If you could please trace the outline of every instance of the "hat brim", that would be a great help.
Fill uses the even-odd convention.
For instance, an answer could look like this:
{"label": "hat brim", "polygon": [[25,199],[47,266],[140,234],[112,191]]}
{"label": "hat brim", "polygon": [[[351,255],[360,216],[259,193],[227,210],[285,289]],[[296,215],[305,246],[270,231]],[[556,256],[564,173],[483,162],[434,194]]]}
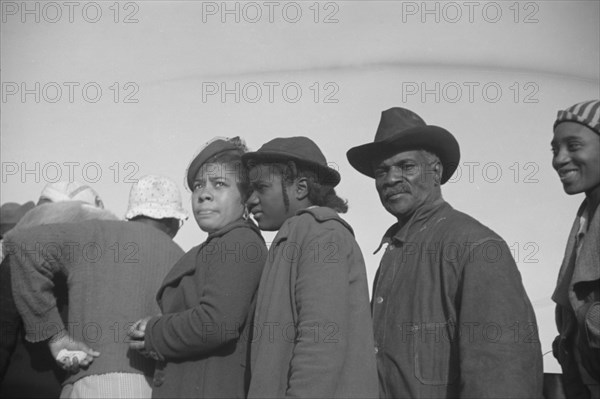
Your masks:
{"label": "hat brim", "polygon": [[172,218],[182,220],[182,221],[187,220],[189,216],[185,210],[181,209],[167,209],[163,207],[153,207],[146,204],[134,208],[128,211],[125,216],[125,219],[129,220],[138,216],[144,216],[156,219]]}
{"label": "hat brim", "polygon": [[280,152],[259,151],[261,152],[249,152],[242,155],[242,161],[245,166],[249,168],[253,167],[252,163],[284,163],[289,161],[293,161],[301,165],[309,166],[309,168],[316,169],[317,178],[320,183],[334,187],[338,185],[341,179],[339,172],[334,169],[315,162],[308,161],[291,154],[287,154]]}
{"label": "hat brim", "polygon": [[374,178],[373,162],[393,155],[401,151],[424,149],[435,153],[440,159],[443,166],[443,170],[441,184],[446,183],[458,167],[460,159],[460,149],[458,143],[452,134],[445,129],[437,126],[427,125],[428,126],[417,127],[405,130],[390,137],[384,140],[366,144],[351,148],[347,153],[347,157],[349,162],[356,170],[365,175]]}

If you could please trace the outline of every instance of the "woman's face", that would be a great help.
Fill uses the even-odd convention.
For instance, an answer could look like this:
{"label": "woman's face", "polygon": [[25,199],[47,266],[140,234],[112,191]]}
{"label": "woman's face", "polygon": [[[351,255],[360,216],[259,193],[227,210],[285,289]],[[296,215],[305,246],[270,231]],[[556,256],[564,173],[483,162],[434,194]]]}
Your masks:
{"label": "woman's face", "polygon": [[600,185],[600,135],[583,125],[572,122],[563,122],[556,127],[554,131],[554,136],[551,143],[553,155],[552,164],[555,170],[557,171],[565,192],[570,195],[584,192],[588,193]]}
{"label": "woman's face", "polygon": [[289,190],[288,197],[293,197],[294,193],[291,185],[286,185],[282,189],[282,176],[278,169],[270,165],[260,164],[250,169],[249,174],[253,190],[247,202],[249,210],[258,224],[261,230],[270,231],[277,231],[288,218],[294,216],[296,210],[292,208],[286,208],[283,197],[283,189]]}
{"label": "woman's face", "polygon": [[192,187],[192,210],[197,223],[202,230],[208,233],[214,232],[224,227],[230,223],[241,218],[244,212],[244,206],[242,201],[242,197],[237,184],[238,174],[228,164],[216,163],[208,163],[201,166],[195,177]]}

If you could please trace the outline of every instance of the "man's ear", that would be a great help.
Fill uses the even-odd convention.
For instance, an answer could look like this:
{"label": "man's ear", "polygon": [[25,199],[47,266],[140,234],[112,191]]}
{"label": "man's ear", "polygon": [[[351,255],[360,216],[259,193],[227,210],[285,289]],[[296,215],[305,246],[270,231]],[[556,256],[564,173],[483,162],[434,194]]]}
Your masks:
{"label": "man's ear", "polygon": [[300,201],[306,198],[307,197],[309,192],[307,178],[303,177],[300,177],[295,180],[294,187],[294,195],[297,200]]}
{"label": "man's ear", "polygon": [[441,162],[436,162],[433,167],[434,175],[434,181],[436,186],[440,186],[441,184],[441,180],[443,172],[443,166]]}

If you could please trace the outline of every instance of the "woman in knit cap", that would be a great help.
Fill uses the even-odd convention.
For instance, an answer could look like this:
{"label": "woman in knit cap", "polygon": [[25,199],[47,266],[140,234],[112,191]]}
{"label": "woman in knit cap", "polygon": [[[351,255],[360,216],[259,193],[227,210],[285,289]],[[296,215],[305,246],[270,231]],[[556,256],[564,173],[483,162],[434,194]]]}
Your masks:
{"label": "woman in knit cap", "polygon": [[553,155],[552,164],[559,176],[565,192],[570,195],[585,193],[585,198],[579,209],[569,236],[566,251],[552,299],[557,303],[556,314],[557,326],[560,334],[553,343],[553,353],[563,368],[563,384],[567,397],[590,398],[600,398],[600,214],[598,206],[600,202],[600,100],[579,103],[559,112],[554,125],[554,135],[551,143]]}
{"label": "woman in knit cap", "polygon": [[157,296],[162,315],[139,320],[130,331],[131,347],[157,360],[153,383],[152,397],[239,398],[245,397],[245,369],[243,363],[246,355],[247,339],[246,320],[251,310],[251,303],[257,289],[267,252],[266,246],[257,226],[247,218],[247,212],[244,204],[248,196],[249,186],[247,175],[241,165],[241,157],[246,147],[238,137],[231,139],[216,139],[205,146],[191,162],[186,173],[186,184],[192,192],[192,210],[197,223],[208,236],[205,242],[189,251],[172,269],[165,278]]}

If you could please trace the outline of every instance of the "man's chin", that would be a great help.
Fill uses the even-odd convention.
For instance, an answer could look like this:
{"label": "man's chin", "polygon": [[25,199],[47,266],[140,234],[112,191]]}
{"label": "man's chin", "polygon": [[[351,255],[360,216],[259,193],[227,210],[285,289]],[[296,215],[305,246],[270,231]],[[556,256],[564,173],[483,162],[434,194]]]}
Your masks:
{"label": "man's chin", "polygon": [[402,219],[404,219],[411,214],[414,210],[413,208],[406,205],[392,204],[394,205],[388,206],[387,205],[386,210],[391,214],[397,218]]}

